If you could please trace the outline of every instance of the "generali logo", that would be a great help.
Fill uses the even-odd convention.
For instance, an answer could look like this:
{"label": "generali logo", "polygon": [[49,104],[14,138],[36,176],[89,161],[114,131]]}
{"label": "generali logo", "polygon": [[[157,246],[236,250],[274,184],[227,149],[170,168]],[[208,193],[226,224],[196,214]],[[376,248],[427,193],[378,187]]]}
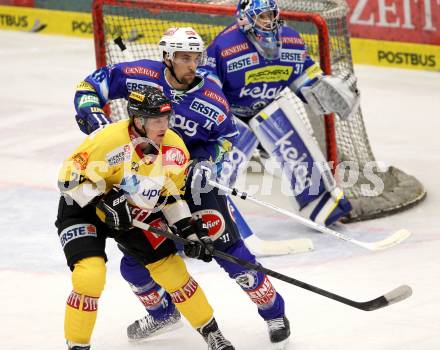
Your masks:
{"label": "generali logo", "polygon": [[160,74],[159,72],[145,67],[139,66],[135,66],[131,67],[125,67],[124,69],[124,73],[128,75],[142,75],[155,79],[159,79]]}

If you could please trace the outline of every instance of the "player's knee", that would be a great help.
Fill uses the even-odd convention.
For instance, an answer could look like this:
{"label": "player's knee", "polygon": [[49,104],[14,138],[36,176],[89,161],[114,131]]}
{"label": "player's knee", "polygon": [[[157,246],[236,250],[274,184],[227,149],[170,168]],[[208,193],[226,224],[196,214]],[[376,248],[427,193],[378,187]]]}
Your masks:
{"label": "player's knee", "polygon": [[151,278],[147,269],[134,258],[128,255],[124,255],[120,263],[120,270],[121,274],[126,281],[131,284],[138,286],[143,285],[149,281],[151,281]]}
{"label": "player's knee", "polygon": [[101,294],[104,288],[106,275],[106,267],[105,263],[104,258],[100,257],[88,257],[90,258],[85,258],[75,263],[73,272],[72,273],[72,279],[73,289],[76,293],[93,297],[100,297]]}
{"label": "player's knee", "polygon": [[187,282],[189,278],[189,274],[186,268],[185,264],[180,256],[173,254],[147,266],[152,278],[160,285],[164,287],[168,291],[173,291],[179,289],[183,284]]}

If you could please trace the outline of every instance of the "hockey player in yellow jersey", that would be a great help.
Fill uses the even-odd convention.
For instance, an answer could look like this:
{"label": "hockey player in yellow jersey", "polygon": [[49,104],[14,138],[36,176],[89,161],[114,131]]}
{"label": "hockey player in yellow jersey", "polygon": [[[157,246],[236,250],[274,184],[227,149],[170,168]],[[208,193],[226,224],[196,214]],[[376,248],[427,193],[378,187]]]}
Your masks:
{"label": "hockey player in yellow jersey", "polygon": [[177,308],[211,345],[213,337],[222,346],[214,349],[230,350],[235,348],[222,335],[213,316],[213,312],[202,289],[189,274],[182,259],[178,256],[173,242],[150,232],[131,227],[133,217],[150,225],[164,229],[171,228],[173,232],[192,241],[184,247],[186,255],[206,261],[211,259],[212,243],[200,221],[193,220],[187,204],[183,198],[187,167],[189,162],[189,153],[181,138],[168,128],[172,109],[170,101],[156,88],[148,87],[144,90],[131,93],[128,99],[128,110],[130,118],[110,125],[91,134],[63,164],[59,176],[59,186],[61,193],[56,224],[60,241],[72,274],[73,289],[67,300],[65,315],[65,336],[69,350],[89,350],[91,338],[98,310],[98,300],[104,288],[106,271],[105,239],[109,237],[116,240],[121,250],[133,256],[148,269],[153,279],[168,292]]}

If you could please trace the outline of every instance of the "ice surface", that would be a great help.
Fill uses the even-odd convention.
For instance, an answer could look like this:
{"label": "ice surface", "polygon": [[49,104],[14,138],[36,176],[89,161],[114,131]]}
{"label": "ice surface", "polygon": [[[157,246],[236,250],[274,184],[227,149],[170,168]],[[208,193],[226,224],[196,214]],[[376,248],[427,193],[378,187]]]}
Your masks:
{"label": "ice surface", "polygon": [[[274,213],[247,203],[238,203],[257,234],[267,239],[281,239],[307,237],[314,241],[316,251],[297,255],[259,259],[265,266],[306,282],[359,301],[375,298],[402,284],[409,284],[415,293],[408,300],[371,313],[360,311],[279,281],[272,280],[284,298],[293,333],[289,349],[302,350],[367,350],[440,349],[440,218],[440,143],[438,135],[440,128],[440,74],[434,73],[356,66],[362,97],[362,106],[371,143],[377,158],[398,167],[420,179],[428,191],[428,198],[415,208],[391,217],[339,227],[345,233],[366,241],[379,240],[398,229],[406,228],[414,232],[407,241],[389,250],[372,253],[335,238],[312,232]],[[0,230],[0,349],[5,350],[64,349],[63,326],[65,300],[71,289],[69,274],[53,223],[57,206],[56,175],[58,165],[84,137],[76,127],[72,100],[76,83],[95,68],[93,42],[88,40],[1,31],[0,74],[2,83],[0,89]],[[170,334],[160,336],[138,346],[127,344],[125,326],[143,315],[143,309],[119,275],[118,268],[120,254],[113,243],[108,241],[108,276],[93,337],[93,350],[144,349],[206,349],[202,339],[188,325]],[[270,349],[266,326],[247,297],[216,265],[187,261],[189,268],[206,292],[224,332],[238,349]],[[289,209],[288,201],[275,190],[272,195],[259,198]],[[258,176],[250,176],[250,182],[258,182]]]}

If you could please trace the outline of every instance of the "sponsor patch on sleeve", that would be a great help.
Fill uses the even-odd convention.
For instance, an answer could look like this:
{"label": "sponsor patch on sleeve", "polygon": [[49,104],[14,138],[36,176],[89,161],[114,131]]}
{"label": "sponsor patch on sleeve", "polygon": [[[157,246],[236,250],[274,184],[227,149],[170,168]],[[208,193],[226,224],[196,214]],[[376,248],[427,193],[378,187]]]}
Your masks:
{"label": "sponsor patch on sleeve", "polygon": [[96,95],[90,94],[91,95],[86,94],[88,95],[83,95],[81,96],[78,104],[78,108],[81,108],[95,106],[99,106],[99,99]]}
{"label": "sponsor patch on sleeve", "polygon": [[85,170],[87,166],[88,160],[88,153],[86,152],[81,152],[76,154],[72,156],[73,163],[76,169],[81,170]]}
{"label": "sponsor patch on sleeve", "polygon": [[318,77],[322,75],[323,73],[320,67],[316,63],[311,66],[307,68],[305,72],[308,78],[311,80]]}
{"label": "sponsor patch on sleeve", "polygon": [[96,92],[93,86],[89,83],[85,81],[81,81],[76,87],[76,91],[87,91]]}
{"label": "sponsor patch on sleeve", "polygon": [[92,237],[96,238],[97,234],[96,227],[91,224],[76,224],[66,228],[61,232],[59,236],[61,244],[63,248],[70,242],[77,239],[81,238]]}

